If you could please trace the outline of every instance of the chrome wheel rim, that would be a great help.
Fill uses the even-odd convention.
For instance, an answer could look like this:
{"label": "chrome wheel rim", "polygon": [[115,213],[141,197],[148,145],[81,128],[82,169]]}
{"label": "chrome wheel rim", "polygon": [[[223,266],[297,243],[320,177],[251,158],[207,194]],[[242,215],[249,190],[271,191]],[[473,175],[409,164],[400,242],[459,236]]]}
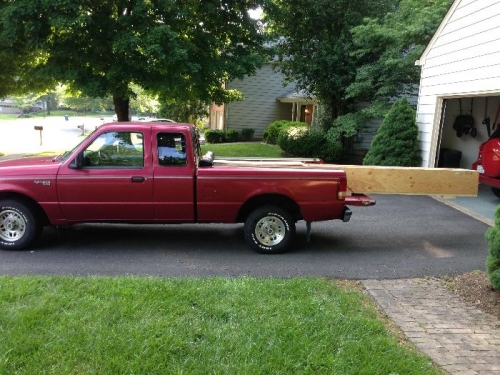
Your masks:
{"label": "chrome wheel rim", "polygon": [[13,242],[17,241],[22,238],[26,231],[26,223],[24,219],[18,212],[11,210],[5,210],[0,213],[0,239],[7,242]]}
{"label": "chrome wheel rim", "polygon": [[286,234],[286,227],[284,222],[278,218],[274,216],[266,216],[258,221],[255,227],[255,235],[259,242],[267,246],[273,246],[278,244],[283,241]]}

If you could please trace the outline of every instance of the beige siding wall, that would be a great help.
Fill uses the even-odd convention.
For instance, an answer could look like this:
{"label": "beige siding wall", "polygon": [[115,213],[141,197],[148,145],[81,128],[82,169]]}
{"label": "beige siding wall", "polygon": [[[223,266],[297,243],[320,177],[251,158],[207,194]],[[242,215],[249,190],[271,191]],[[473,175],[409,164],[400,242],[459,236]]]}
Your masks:
{"label": "beige siding wall", "polygon": [[420,60],[422,71],[419,98],[417,110],[417,121],[420,131],[420,138],[422,146],[423,166],[433,166],[437,150],[440,128],[441,105],[443,98],[482,96],[493,96],[500,91],[500,0],[457,0],[452,6],[443,23]]}
{"label": "beige siding wall", "polygon": [[236,80],[231,82],[228,86],[229,89],[236,89],[245,94],[245,100],[227,104],[226,123],[226,128],[240,131],[245,128],[251,128],[255,129],[254,138],[261,138],[263,132],[271,122],[281,119],[291,119],[292,115],[292,105],[281,103],[276,99],[282,97],[294,90],[294,85],[283,86],[283,78],[282,74],[273,71],[270,65],[264,65],[255,76],[247,77],[242,80]]}

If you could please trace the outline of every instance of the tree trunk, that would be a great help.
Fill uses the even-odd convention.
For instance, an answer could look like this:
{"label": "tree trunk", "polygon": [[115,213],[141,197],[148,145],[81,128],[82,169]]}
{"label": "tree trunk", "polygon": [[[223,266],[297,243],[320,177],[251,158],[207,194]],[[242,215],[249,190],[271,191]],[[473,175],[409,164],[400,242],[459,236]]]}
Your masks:
{"label": "tree trunk", "polygon": [[129,110],[129,98],[118,97],[114,96],[113,99],[114,106],[117,117],[117,121],[121,122],[125,122],[130,121]]}

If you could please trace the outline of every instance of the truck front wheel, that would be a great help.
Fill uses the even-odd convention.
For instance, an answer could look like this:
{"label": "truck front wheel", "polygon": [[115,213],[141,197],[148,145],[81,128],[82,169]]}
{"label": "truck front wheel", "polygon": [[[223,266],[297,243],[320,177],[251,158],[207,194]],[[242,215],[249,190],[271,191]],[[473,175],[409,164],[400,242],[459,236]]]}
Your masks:
{"label": "truck front wheel", "polygon": [[255,210],[250,214],[245,222],[244,229],[245,239],[252,249],[260,253],[267,254],[274,254],[286,252],[295,234],[295,223],[291,215],[285,210],[275,206],[265,206]]}
{"label": "truck front wheel", "polygon": [[15,200],[4,200],[0,202],[0,248],[7,250],[20,250],[25,248],[31,244],[40,232],[41,225],[40,225],[32,211],[24,204]]}

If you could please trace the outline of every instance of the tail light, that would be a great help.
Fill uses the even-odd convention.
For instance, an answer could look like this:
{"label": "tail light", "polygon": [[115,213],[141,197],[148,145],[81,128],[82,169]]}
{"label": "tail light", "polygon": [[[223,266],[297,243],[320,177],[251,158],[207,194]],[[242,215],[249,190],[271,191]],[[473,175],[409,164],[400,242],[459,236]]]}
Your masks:
{"label": "tail light", "polygon": [[338,190],[338,200],[342,200],[343,201],[347,195],[347,180],[344,178],[339,181]]}
{"label": "tail light", "polygon": [[483,144],[480,149],[480,155],[481,163],[484,169],[484,174],[490,177],[496,178],[500,177],[500,139],[496,138],[495,139],[491,139]]}

